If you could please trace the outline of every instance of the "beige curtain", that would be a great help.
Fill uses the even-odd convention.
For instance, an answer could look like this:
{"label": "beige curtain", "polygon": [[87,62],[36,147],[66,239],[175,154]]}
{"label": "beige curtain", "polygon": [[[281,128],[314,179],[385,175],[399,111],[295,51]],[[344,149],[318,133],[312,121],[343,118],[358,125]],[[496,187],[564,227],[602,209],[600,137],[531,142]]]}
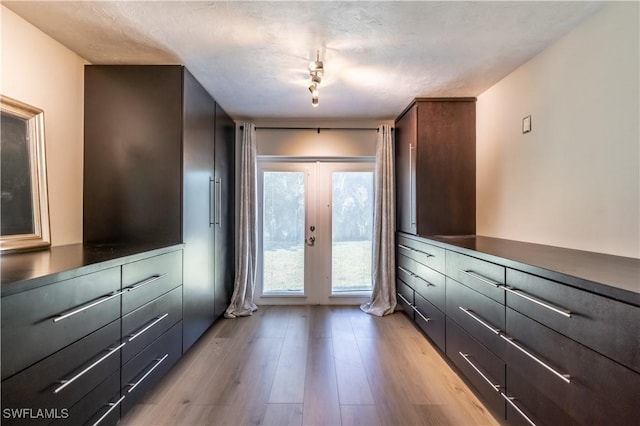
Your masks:
{"label": "beige curtain", "polygon": [[394,145],[391,125],[381,125],[378,130],[378,138],[376,150],[375,189],[373,252],[372,276],[373,286],[371,298],[369,302],[360,306],[363,311],[376,316],[383,316],[394,312],[396,305],[395,267],[395,183],[394,160]]}
{"label": "beige curtain", "polygon": [[240,209],[236,272],[233,295],[230,304],[225,313],[225,318],[235,318],[241,316],[249,316],[258,309],[253,301],[256,275],[257,247],[257,179],[255,126],[251,123],[243,123],[243,136],[241,149],[240,182]]}

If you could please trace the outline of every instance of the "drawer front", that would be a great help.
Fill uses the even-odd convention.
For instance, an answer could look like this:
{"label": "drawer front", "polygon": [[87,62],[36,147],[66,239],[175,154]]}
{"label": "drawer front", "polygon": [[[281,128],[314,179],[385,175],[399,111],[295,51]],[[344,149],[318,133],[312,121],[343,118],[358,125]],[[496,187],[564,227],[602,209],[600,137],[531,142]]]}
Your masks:
{"label": "drawer front", "polygon": [[435,270],[444,273],[445,269],[445,250],[439,247],[435,246],[399,235],[397,237],[397,249],[399,253],[413,259],[418,262]]}
{"label": "drawer front", "polygon": [[2,380],[16,373],[117,319],[120,315],[120,268],[116,267],[102,271],[63,281],[2,298],[1,318],[2,338]]}
{"label": "drawer front", "polygon": [[428,300],[439,309],[444,312],[445,308],[445,276],[416,262],[415,277],[414,275],[413,286],[414,290],[423,297]]}
{"label": "drawer front", "polygon": [[120,367],[120,355],[118,347],[120,346],[120,320],[117,320],[36,364],[24,371],[2,382],[2,408],[30,408],[34,409],[55,408],[59,409],[68,408],[73,405]]}
{"label": "drawer front", "polygon": [[123,317],[122,322],[122,331],[123,341],[126,345],[122,350],[122,364],[125,363],[156,339],[177,322],[181,320],[182,314],[182,287],[178,287],[150,302]]}
{"label": "drawer front", "polygon": [[413,321],[414,318],[413,304],[414,300],[414,291],[400,280],[396,280],[397,302],[398,304]]}
{"label": "drawer front", "polygon": [[397,278],[401,279],[406,284],[413,288],[415,273],[414,273],[416,262],[412,259],[406,256],[398,254],[396,260],[396,268]]}
{"label": "drawer front", "polygon": [[122,404],[122,417],[130,410],[142,396],[158,382],[162,378],[181,356],[182,350],[182,322],[179,322],[170,329],[122,367],[121,374],[121,384],[122,388],[121,393],[126,397]]}
{"label": "drawer front", "polygon": [[121,402],[120,389],[120,376],[119,371],[114,373],[80,401],[69,409],[67,419],[60,419],[52,424],[56,426],[81,425],[90,425],[109,426],[117,424],[120,418],[120,405],[117,401]]}
{"label": "drawer front", "polygon": [[182,250],[173,252],[127,264],[122,267],[122,285],[123,289],[122,302],[122,314],[124,315],[178,286],[182,284]]}
{"label": "drawer front", "polygon": [[514,270],[507,269],[507,280],[506,305],[517,311],[633,369],[640,373],[640,308],[600,296],[552,281]]}
{"label": "drawer front", "polygon": [[455,364],[483,398],[488,407],[499,417],[504,418],[505,414],[505,402],[500,393],[505,387],[505,363],[461,328],[451,319],[447,317],[446,332],[446,353],[449,359]]}
{"label": "drawer front", "polygon": [[492,351],[499,357],[503,356],[506,343],[498,334],[505,331],[505,310],[504,306],[489,298],[457,282],[447,278],[446,290],[447,316],[453,319],[464,329]]}
{"label": "drawer front", "polygon": [[428,301],[417,294],[415,294],[415,321],[417,324],[442,351],[445,351],[445,318],[444,314]]}
{"label": "drawer front", "polygon": [[[640,419],[640,406],[638,398],[640,394],[640,374],[633,371],[605,357],[507,307],[507,335],[517,347],[512,344],[507,344],[505,358],[508,368],[508,373],[513,370],[528,381],[529,385],[558,405],[574,423],[596,425],[628,424],[629,419]],[[528,402],[528,394],[526,390],[510,396],[518,397],[524,407],[536,407],[539,401]],[[546,415],[546,410],[543,406],[543,410],[532,410],[544,423],[556,424],[554,418]],[[512,391],[507,382],[507,392]]]}
{"label": "drawer front", "polygon": [[459,282],[493,299],[502,304],[505,302],[505,292],[503,287],[505,282],[505,267],[451,251],[447,251],[446,256],[446,275]]}

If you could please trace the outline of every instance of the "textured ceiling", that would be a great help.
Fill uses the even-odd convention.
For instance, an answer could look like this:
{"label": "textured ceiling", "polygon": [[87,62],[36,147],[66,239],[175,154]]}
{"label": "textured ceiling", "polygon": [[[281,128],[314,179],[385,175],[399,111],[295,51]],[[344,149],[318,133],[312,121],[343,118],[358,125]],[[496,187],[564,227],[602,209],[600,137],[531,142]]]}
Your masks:
{"label": "textured ceiling", "polygon": [[[94,64],[184,64],[234,118],[394,118],[415,96],[477,96],[601,8],[603,3],[589,2],[314,2],[95,1],[2,1],[4,5]],[[308,62],[315,57],[317,49],[325,65],[325,80],[320,88],[320,106],[313,109],[309,91]]]}

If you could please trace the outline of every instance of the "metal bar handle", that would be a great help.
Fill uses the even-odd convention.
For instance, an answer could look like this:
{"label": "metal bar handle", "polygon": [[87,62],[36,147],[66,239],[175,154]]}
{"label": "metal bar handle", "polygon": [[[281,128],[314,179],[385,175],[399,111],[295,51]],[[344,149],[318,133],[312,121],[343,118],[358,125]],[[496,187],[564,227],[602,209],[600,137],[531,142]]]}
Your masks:
{"label": "metal bar handle", "polygon": [[402,294],[398,293],[397,292],[397,296],[410,306],[413,308],[412,302],[411,304]]}
{"label": "metal bar handle", "polygon": [[405,249],[411,251],[415,251],[417,250],[413,248],[402,244],[398,244],[397,246],[403,249]]}
{"label": "metal bar handle", "polygon": [[462,357],[487,383],[497,392],[501,391],[498,389],[502,386],[498,384],[494,384],[469,358],[470,356],[471,355],[460,352],[459,353]]}
{"label": "metal bar handle", "polygon": [[155,274],[150,277],[125,288],[124,290],[128,291],[132,291],[151,283],[160,279],[166,276],[167,272],[162,274]]}
{"label": "metal bar handle", "polygon": [[213,204],[215,200],[215,194],[212,193],[215,192],[215,191],[213,178],[209,177],[209,211],[209,227],[210,227],[215,224],[215,218],[213,217],[215,213]]}
{"label": "metal bar handle", "polygon": [[429,322],[433,320],[432,318],[428,318],[423,315],[417,308],[415,305],[410,306],[412,307],[416,314],[418,314],[425,322]]}
{"label": "metal bar handle", "polygon": [[435,287],[435,285],[428,281],[418,275],[414,276],[419,279],[425,283],[427,287],[431,287],[431,286]]}
{"label": "metal bar handle", "polygon": [[107,353],[77,374],[71,378],[60,381],[61,385],[54,390],[52,394],[57,394],[65,388],[88,372],[95,367],[114,354],[126,344],[124,342],[118,346],[114,348],[109,348]]}
{"label": "metal bar handle", "polygon": [[96,426],[104,420],[113,410],[119,406],[121,402],[125,399],[125,395],[122,395],[116,402],[106,404],[111,407],[92,425]]}
{"label": "metal bar handle", "polygon": [[411,227],[416,226],[414,207],[414,186],[413,177],[415,173],[413,169],[413,152],[414,148],[413,144],[409,144],[409,168],[410,174],[409,172],[410,189],[409,193],[410,199],[410,210],[409,208]]}
{"label": "metal bar handle", "polygon": [[159,317],[158,317],[149,324],[139,331],[129,337],[128,342],[132,341],[138,337],[143,334],[169,315],[170,314],[166,313],[165,314]]}
{"label": "metal bar handle", "polygon": [[53,322],[56,323],[94,307],[99,305],[118,296],[122,294],[122,291],[117,291],[110,294],[100,297],[99,299],[84,305],[71,311],[64,313],[62,313],[57,316],[53,318]]}
{"label": "metal bar handle", "polygon": [[501,334],[500,333],[500,337],[507,341],[510,344],[535,361],[549,371],[568,384],[571,383],[569,374],[562,374],[534,355],[529,352],[521,346],[514,342],[514,338]]}
{"label": "metal bar handle", "polygon": [[169,355],[167,352],[162,358],[158,359],[155,360],[156,364],[145,373],[137,382],[128,384],[132,387],[130,387],[127,392],[129,393],[131,392],[139,385],[158,367]]}
{"label": "metal bar handle", "polygon": [[404,272],[408,274],[413,277],[417,276],[412,272],[401,266],[398,266],[398,270],[399,269]]}
{"label": "metal bar handle", "polygon": [[536,426],[536,425],[518,406],[512,401],[516,398],[510,397],[505,394],[501,392],[500,391],[501,396],[522,416],[531,426]]}
{"label": "metal bar handle", "polygon": [[215,223],[216,225],[221,226],[222,208],[222,179],[217,177],[214,184],[218,187],[215,191],[216,196]]}
{"label": "metal bar handle", "polygon": [[500,335],[500,329],[493,327],[489,324],[474,314],[470,309],[459,306],[459,309],[466,313],[468,315],[473,319],[488,329],[492,332],[497,335]]}
{"label": "metal bar handle", "polygon": [[496,288],[499,288],[503,286],[499,283],[489,278],[483,276],[471,270],[459,270],[465,274],[470,276],[484,283],[492,286]]}
{"label": "metal bar handle", "polygon": [[508,286],[504,286],[505,290],[513,294],[532,302],[561,315],[568,318],[571,318],[571,312],[567,310],[553,305],[539,299],[521,290],[516,289]]}

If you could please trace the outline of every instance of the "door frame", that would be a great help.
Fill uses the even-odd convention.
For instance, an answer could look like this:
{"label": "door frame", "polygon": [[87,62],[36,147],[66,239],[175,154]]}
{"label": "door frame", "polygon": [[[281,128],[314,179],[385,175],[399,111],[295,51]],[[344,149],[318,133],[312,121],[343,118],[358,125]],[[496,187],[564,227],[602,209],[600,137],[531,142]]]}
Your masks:
{"label": "door frame", "polygon": [[[254,301],[259,305],[301,305],[310,304],[333,305],[355,305],[368,302],[370,298],[370,291],[351,292],[343,294],[331,294],[330,278],[331,274],[330,265],[330,239],[320,238],[316,240],[318,250],[315,254],[320,253],[321,258],[314,261],[308,261],[314,253],[305,246],[305,273],[304,294],[263,294],[262,234],[263,172],[272,170],[293,171],[312,170],[312,175],[307,175],[307,184],[305,226],[306,237],[309,237],[309,226],[313,224],[319,229],[331,229],[331,214],[320,214],[320,208],[330,208],[331,191],[330,185],[323,191],[318,190],[317,180],[330,179],[330,172],[337,169],[347,170],[346,164],[354,166],[358,169],[363,170],[368,169],[373,171],[375,166],[375,157],[321,157],[257,156],[258,202],[258,252],[256,282]],[[319,264],[329,265],[324,268],[327,273],[323,276],[319,275],[323,272],[316,270]],[[320,164],[332,164],[335,168],[321,168]],[[357,166],[358,163],[366,163],[367,167]],[[301,167],[291,166],[287,167],[286,164],[297,165]],[[339,167],[342,163],[346,167]]]}

